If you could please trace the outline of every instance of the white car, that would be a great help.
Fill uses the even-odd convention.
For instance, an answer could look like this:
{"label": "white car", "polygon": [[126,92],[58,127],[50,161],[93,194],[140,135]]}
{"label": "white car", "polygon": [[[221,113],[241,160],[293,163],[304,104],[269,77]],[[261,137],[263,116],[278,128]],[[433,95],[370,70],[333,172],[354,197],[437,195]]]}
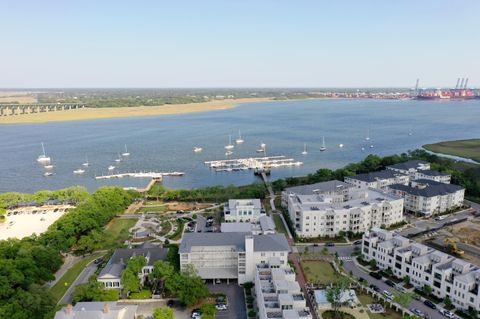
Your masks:
{"label": "white car", "polygon": [[216,304],[215,306],[217,310],[227,310],[227,305],[225,304]]}
{"label": "white car", "polygon": [[440,308],[439,311],[441,314],[448,318],[455,318],[454,312],[453,314],[451,311],[444,309]]}

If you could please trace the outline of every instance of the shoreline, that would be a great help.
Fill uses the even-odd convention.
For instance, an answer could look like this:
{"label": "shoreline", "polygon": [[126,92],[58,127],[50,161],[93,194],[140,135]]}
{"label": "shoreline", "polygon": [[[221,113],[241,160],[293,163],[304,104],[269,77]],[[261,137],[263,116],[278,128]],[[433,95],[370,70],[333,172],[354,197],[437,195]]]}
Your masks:
{"label": "shoreline", "polygon": [[90,108],[40,113],[26,114],[11,116],[4,116],[0,117],[0,125],[29,124],[35,124],[56,122],[79,121],[102,119],[118,118],[139,117],[182,114],[203,112],[229,109],[234,108],[241,104],[250,103],[276,101],[271,98],[242,98],[240,99],[232,99],[218,100],[198,103],[178,104],[171,104],[159,106],[118,107],[106,108]]}
{"label": "shoreline", "polygon": [[469,139],[446,141],[442,141],[440,142],[422,145],[423,149],[430,153],[452,159],[474,164],[480,164],[478,152],[480,145],[480,139],[474,138]]}

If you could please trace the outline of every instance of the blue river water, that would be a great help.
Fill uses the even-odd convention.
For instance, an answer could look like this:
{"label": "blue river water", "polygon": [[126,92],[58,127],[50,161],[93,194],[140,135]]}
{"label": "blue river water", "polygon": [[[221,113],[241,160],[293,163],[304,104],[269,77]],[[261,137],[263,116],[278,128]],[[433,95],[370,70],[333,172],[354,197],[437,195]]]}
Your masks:
{"label": "blue river water", "polygon": [[[149,180],[129,178],[110,180],[96,180],[93,176],[106,174],[108,165],[116,166],[115,172],[146,170],[162,171],[184,171],[186,176],[164,178],[164,185],[174,188],[188,188],[211,185],[247,184],[257,180],[252,171],[230,172],[213,172],[203,162],[207,160],[223,159],[229,133],[235,139],[240,129],[245,140],[244,144],[235,146],[233,158],[258,156],[256,150],[261,142],[267,143],[267,155],[285,155],[304,162],[304,166],[291,168],[276,168],[272,170],[272,179],[308,174],[320,168],[335,168],[363,159],[367,154],[390,155],[421,147],[423,144],[447,140],[480,137],[480,100],[447,102],[403,100],[313,100],[248,103],[233,109],[178,115],[35,124],[0,125],[0,192],[14,191],[31,192],[43,189],[56,189],[80,184],[92,190],[103,185],[114,185],[144,187]],[[41,152],[41,142],[45,143],[47,155],[53,159],[54,176],[44,177],[44,169],[35,160]],[[131,154],[128,159],[119,164],[114,162],[126,143]],[[91,164],[84,175],[75,176],[72,171],[80,167],[86,156]],[[322,136],[325,136],[327,151],[319,152]],[[192,152],[194,146],[203,147],[203,153]],[[303,143],[307,143],[308,155],[302,155]],[[367,129],[371,139],[366,142]],[[337,146],[344,143],[343,149]]]}

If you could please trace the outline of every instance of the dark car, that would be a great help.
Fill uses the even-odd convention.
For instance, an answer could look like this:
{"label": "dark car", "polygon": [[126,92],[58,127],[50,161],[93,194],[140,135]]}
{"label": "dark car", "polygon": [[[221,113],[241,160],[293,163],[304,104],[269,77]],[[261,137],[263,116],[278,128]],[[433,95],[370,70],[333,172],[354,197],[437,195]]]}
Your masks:
{"label": "dark car", "polygon": [[370,272],[369,275],[374,278],[378,280],[381,280],[382,278],[382,276],[377,272]]}
{"label": "dark car", "polygon": [[335,243],[331,242],[330,242],[326,243],[327,248],[328,247],[332,247],[335,246]]}
{"label": "dark car", "polygon": [[361,245],[362,244],[362,240],[357,240],[352,243],[355,245]]}
{"label": "dark car", "polygon": [[380,288],[373,284],[370,284],[369,287],[373,290],[377,292],[380,292]]}
{"label": "dark car", "polygon": [[385,282],[388,286],[395,287],[396,286],[394,282],[390,280],[386,280]]}
{"label": "dark car", "polygon": [[173,308],[175,305],[175,301],[170,299],[169,301],[168,299],[167,305],[168,307]]}
{"label": "dark car", "polygon": [[316,243],[313,244],[314,247],[318,247],[318,244]]}
{"label": "dark car", "polygon": [[436,309],[437,308],[436,304],[431,301],[427,299],[425,299],[424,302],[425,305],[433,309]]}
{"label": "dark car", "polygon": [[98,265],[99,264],[103,262],[103,258],[101,257],[96,259],[95,258],[94,264]]}

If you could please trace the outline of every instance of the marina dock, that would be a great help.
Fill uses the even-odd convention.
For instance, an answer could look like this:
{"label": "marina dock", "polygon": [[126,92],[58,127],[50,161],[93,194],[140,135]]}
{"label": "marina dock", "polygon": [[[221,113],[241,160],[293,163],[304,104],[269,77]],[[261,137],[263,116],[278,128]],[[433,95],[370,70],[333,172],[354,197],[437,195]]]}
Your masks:
{"label": "marina dock", "polygon": [[127,177],[138,178],[150,178],[154,180],[162,180],[164,176],[182,176],[186,173],[182,172],[178,172],[174,171],[176,172],[131,172],[115,174],[112,174],[97,176],[94,178],[98,180],[103,179],[110,179]]}
{"label": "marina dock", "polygon": [[292,158],[286,158],[286,156],[280,155],[281,156],[259,157],[231,159],[209,161],[205,161],[206,165],[218,172],[227,171],[227,172],[254,169],[267,169],[280,167],[284,167],[301,166],[304,162],[296,161]]}

